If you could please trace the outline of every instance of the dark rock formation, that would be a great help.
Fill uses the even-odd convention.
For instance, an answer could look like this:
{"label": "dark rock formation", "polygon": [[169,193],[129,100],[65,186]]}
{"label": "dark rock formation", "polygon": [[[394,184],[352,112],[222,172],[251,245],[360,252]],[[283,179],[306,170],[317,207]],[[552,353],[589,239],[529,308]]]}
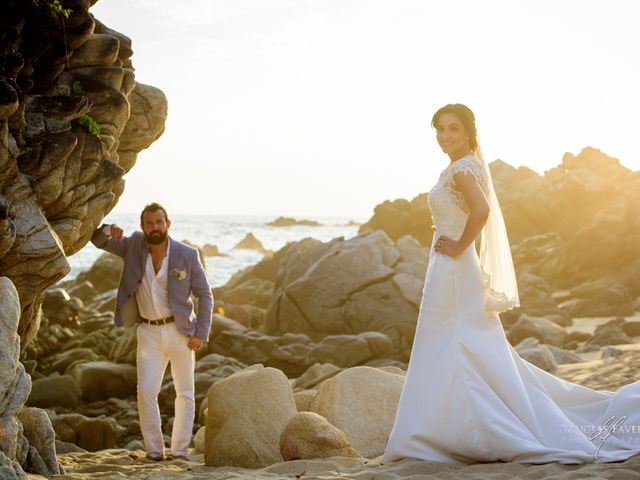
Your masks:
{"label": "dark rock formation", "polygon": [[[105,215],[114,207],[124,188],[123,176],[135,163],[137,152],[149,146],[163,131],[168,105],[163,93],[156,88],[136,83],[131,62],[131,40],[101,24],[89,11],[92,0],[64,0],[61,5],[48,0],[5,0],[0,18],[0,279],[0,337],[3,343],[0,365],[0,471],[3,478],[26,478],[25,471],[47,476],[64,473],[55,460],[55,434],[47,413],[37,408],[24,408],[32,384],[24,366],[37,377],[43,375],[33,371],[38,357],[58,353],[59,347],[73,339],[84,309],[82,300],[70,297],[64,290],[53,290],[45,297],[44,291],[67,274],[70,269],[66,258],[84,246]],[[81,391],[73,378],[64,375],[38,383],[31,401],[36,405],[51,406],[50,389],[69,389],[55,403],[69,407],[77,405]],[[24,365],[17,358],[37,336],[43,307],[46,315],[48,341],[34,347]],[[62,374],[79,359],[64,354],[43,367]],[[99,347],[100,341],[91,346],[93,329],[101,322],[95,313],[85,324],[86,337],[75,347]],[[80,290],[87,299],[93,294],[89,283]],[[85,355],[85,361],[94,362],[106,359],[95,355]]]}
{"label": "dark rock formation", "polygon": [[75,253],[87,243],[94,229],[115,205],[124,188],[123,175],[134,165],[137,152],[147,147],[162,133],[167,110],[166,98],[157,88],[136,83],[131,62],[131,40],[101,24],[89,11],[90,0],[64,0],[65,13],[57,12],[48,0],[28,1],[8,0],[3,4],[0,37],[0,273],[10,278],[18,290],[22,309],[19,330],[23,348],[33,339],[38,329],[42,292],[69,272],[66,256]]}

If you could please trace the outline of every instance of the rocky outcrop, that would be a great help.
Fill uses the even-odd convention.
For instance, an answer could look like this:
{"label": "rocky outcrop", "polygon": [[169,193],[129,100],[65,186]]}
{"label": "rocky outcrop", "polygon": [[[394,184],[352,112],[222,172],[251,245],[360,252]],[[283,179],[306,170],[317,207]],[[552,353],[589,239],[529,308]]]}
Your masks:
{"label": "rocky outcrop", "polygon": [[299,220],[292,218],[288,217],[284,217],[280,216],[275,220],[267,223],[266,225],[270,226],[279,227],[287,227],[299,225],[304,226],[321,226],[320,222],[309,220]]}
{"label": "rocky outcrop", "polygon": [[[45,369],[51,368],[59,374],[79,359],[104,360],[95,354],[76,357],[58,349],[73,339],[83,319],[83,301],[78,297],[91,298],[93,285],[84,285],[76,297],[71,297],[63,290],[52,290],[45,298],[44,291],[67,274],[70,269],[66,258],[84,246],[105,215],[114,207],[124,188],[123,176],[134,166],[137,153],[151,144],[163,131],[168,105],[163,93],[155,88],[136,82],[130,58],[132,54],[130,39],[100,23],[88,10],[93,3],[88,0],[66,0],[57,8],[54,2],[9,0],[3,3],[0,33],[0,254],[2,338],[0,369],[0,460],[3,478],[10,468],[17,478],[25,478],[23,470],[48,476],[63,473],[55,460],[54,431],[46,413],[38,408],[23,408],[32,384],[24,365],[39,379],[44,374],[33,371],[37,357],[59,354]],[[31,404],[57,408],[77,408],[80,391],[71,377],[63,375],[37,382]],[[25,351],[37,335],[42,318],[42,307],[46,311],[47,339],[31,350],[31,358],[18,362],[21,347]],[[89,347],[91,332],[86,330],[87,338],[77,342]],[[100,323],[97,315],[87,325],[89,330]]]}
{"label": "rocky outcrop", "polygon": [[19,359],[20,349],[20,339],[18,332],[20,313],[20,305],[17,290],[8,278],[0,276],[0,297],[2,304],[0,311],[0,467],[4,477],[26,479],[25,471],[46,475],[60,474],[61,470],[55,459],[54,433],[46,413],[40,409],[23,407],[31,390],[31,380]]}
{"label": "rocky outcrop", "polygon": [[257,239],[253,233],[250,232],[245,235],[245,237],[241,240],[232,248],[237,249],[254,250],[259,252],[265,255],[271,255],[273,252],[264,248],[261,242]]}
{"label": "rocky outcrop", "polygon": [[[490,163],[495,187],[507,227],[521,292],[521,308],[502,317],[514,322],[522,313],[538,316],[556,313],[572,316],[630,315],[634,310],[634,300],[640,296],[640,277],[636,274],[640,267],[640,172],[630,170],[597,149],[586,147],[576,156],[566,152],[560,164],[541,175],[526,167],[515,168],[500,160]],[[404,200],[386,201],[375,208],[373,217],[359,229],[363,233],[382,228],[393,241],[408,233],[425,246],[431,245],[432,233],[426,193],[410,201]],[[538,277],[545,286],[546,291],[539,289],[540,282],[531,283],[523,274]]]}
{"label": "rocky outcrop", "polygon": [[[317,244],[303,251],[290,248],[281,263],[275,287],[275,292],[266,312],[265,330],[270,334],[275,335],[291,332],[303,333],[315,341],[330,335],[345,334],[357,334],[368,331],[385,333],[393,341],[397,358],[406,360],[408,346],[412,343],[426,268],[427,250],[420,247],[417,241],[408,236],[402,238],[396,244],[381,230],[348,240],[336,239],[330,242]],[[386,358],[395,358],[392,352]]]}
{"label": "rocky outcrop", "polygon": [[56,11],[52,2],[8,0],[3,6],[0,46],[0,274],[11,279],[19,294],[22,308],[18,332],[24,349],[36,335],[40,319],[39,313],[43,291],[66,275],[70,268],[65,258],[84,246],[102,219],[115,205],[124,188],[123,176],[135,163],[137,152],[149,146],[163,132],[167,109],[166,99],[159,89],[136,82],[131,60],[131,39],[101,24],[88,10],[93,2],[86,0],[66,0],[63,12]]}
{"label": "rocky outcrop", "polygon": [[290,419],[296,412],[292,390],[284,373],[272,368],[266,368],[256,365],[236,373],[216,383],[209,389],[208,396],[209,409],[205,434],[205,462],[207,466],[231,465],[247,468],[259,468],[281,461],[279,445],[281,433]]}
{"label": "rocky outcrop", "polygon": [[282,261],[291,250],[301,253],[320,243],[319,241],[311,238],[306,238],[297,242],[289,243],[272,255],[267,256],[255,265],[246,268],[236,273],[224,286],[213,289],[217,309],[227,317],[235,320],[250,328],[255,329],[261,328],[265,320],[265,312],[273,295],[274,287]]}
{"label": "rocky outcrop", "polygon": [[514,345],[519,343],[527,337],[532,337],[537,339],[542,343],[557,346],[562,346],[566,340],[567,334],[564,329],[546,318],[542,317],[534,317],[526,315],[522,315],[518,321],[509,329],[508,336],[510,343]]}
{"label": "rocky outcrop", "polygon": [[418,240],[422,245],[430,246],[432,236],[431,223],[431,215],[427,199],[427,194],[420,194],[410,201],[403,199],[399,199],[392,201],[385,201],[374,208],[374,213],[371,219],[359,228],[359,233],[367,233],[378,230],[384,230],[391,239],[395,241],[406,235],[409,235]]}

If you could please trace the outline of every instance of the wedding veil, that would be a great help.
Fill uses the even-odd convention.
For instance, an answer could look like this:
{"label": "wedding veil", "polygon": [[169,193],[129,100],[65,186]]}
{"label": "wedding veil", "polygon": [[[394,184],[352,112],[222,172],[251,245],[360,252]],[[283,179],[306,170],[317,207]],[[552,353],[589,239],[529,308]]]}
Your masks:
{"label": "wedding veil", "polygon": [[503,216],[495,191],[490,170],[478,144],[473,152],[482,164],[483,172],[486,179],[487,190],[486,194],[490,209],[487,221],[481,232],[480,251],[479,256],[485,290],[485,307],[487,311],[498,313],[520,306],[516,277],[508,238]]}

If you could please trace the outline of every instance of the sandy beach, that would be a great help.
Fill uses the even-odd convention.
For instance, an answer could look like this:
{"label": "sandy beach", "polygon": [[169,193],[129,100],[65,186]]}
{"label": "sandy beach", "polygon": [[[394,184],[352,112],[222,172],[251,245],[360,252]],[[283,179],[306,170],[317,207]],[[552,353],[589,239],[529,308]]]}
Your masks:
{"label": "sandy beach", "polygon": [[[397,462],[382,462],[380,458],[366,460],[338,457],[319,460],[301,460],[278,463],[262,469],[251,470],[242,468],[222,467],[213,468],[204,466],[203,455],[190,455],[187,460],[152,462],[145,460],[143,451],[107,450],[102,452],[68,454],[57,457],[66,470],[66,475],[51,477],[59,480],[87,480],[91,478],[110,479],[152,479],[165,480],[178,478],[187,480],[204,479],[212,480],[235,479],[297,479],[318,480],[341,479],[373,480],[418,479],[445,479],[462,478],[471,480],[478,479],[558,479],[566,480],[589,479],[612,479],[619,480],[640,478],[640,454],[622,462],[604,464],[566,465],[555,463],[541,465],[509,464],[499,462],[461,466],[407,459]],[[36,475],[29,475],[32,480],[46,478]]]}
{"label": "sandy beach", "polygon": [[[462,466],[408,459],[397,462],[383,462],[381,457],[368,460],[340,457],[311,460],[297,460],[278,463],[262,469],[248,469],[232,467],[206,467],[203,454],[190,454],[186,460],[151,462],[144,458],[145,452],[138,450],[111,449],[90,453],[70,453],[57,456],[66,473],[62,476],[48,477],[62,480],[117,479],[205,479],[212,480],[235,479],[302,479],[313,480],[347,479],[368,480],[423,479],[444,479],[463,478],[471,480],[478,479],[561,479],[565,480],[584,479],[631,479],[640,478],[640,454],[622,462],[598,464],[566,465],[555,463],[539,465],[495,462]],[[564,379],[597,389],[614,390],[636,380],[640,367],[640,343],[615,346],[624,352],[616,356],[594,359],[579,363],[560,365],[556,374]],[[36,475],[29,475],[32,480],[46,478]],[[587,357],[592,353],[585,353],[580,356]]]}

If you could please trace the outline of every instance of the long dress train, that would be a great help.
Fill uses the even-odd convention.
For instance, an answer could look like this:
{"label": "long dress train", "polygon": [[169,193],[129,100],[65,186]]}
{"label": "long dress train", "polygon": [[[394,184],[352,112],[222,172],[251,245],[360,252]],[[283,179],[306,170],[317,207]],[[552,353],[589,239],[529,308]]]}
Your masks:
{"label": "long dress train", "polygon": [[[409,364],[393,427],[384,454],[384,460],[393,461],[404,457],[458,464],[497,461],[524,463],[545,463],[555,461],[568,464],[622,461],[640,452],[640,380],[625,386],[615,392],[595,390],[560,379],[521,358],[507,340],[498,315],[486,311],[483,278],[478,256],[473,244],[455,259],[431,250],[417,326]],[[457,240],[461,236],[467,217],[461,195],[452,188],[453,173],[460,172],[473,174],[481,184],[482,171],[477,159],[470,155],[453,162],[442,173],[437,183],[429,193],[429,202],[436,230],[433,238],[444,235]]]}

